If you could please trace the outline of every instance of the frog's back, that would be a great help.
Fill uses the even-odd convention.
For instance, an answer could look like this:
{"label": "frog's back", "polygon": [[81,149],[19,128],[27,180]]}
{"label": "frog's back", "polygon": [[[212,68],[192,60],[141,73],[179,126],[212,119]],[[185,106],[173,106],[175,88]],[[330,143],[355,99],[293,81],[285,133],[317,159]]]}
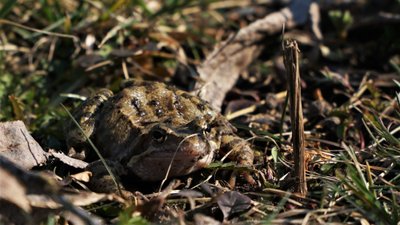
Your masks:
{"label": "frog's back", "polygon": [[168,86],[163,83],[156,82],[136,81],[132,81],[132,83],[128,83],[124,89],[113,97],[108,103],[109,106],[104,110],[115,111],[128,122],[135,126],[144,127],[152,123],[168,123],[176,127],[185,125],[192,121],[198,119],[211,120],[215,118],[218,114],[212,110],[210,106],[206,102],[195,96],[193,96],[184,91]]}

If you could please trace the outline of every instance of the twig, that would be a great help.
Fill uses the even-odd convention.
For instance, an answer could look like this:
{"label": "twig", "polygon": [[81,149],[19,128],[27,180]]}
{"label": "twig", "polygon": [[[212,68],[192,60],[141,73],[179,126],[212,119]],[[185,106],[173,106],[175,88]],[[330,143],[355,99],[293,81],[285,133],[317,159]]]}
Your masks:
{"label": "twig", "polygon": [[296,41],[292,40],[286,40],[284,43],[284,61],[287,73],[289,84],[289,90],[288,90],[291,109],[290,108],[290,112],[292,127],[293,144],[294,156],[294,163],[295,167],[294,169],[296,184],[295,188],[297,193],[298,192],[304,197],[307,193],[307,189],[305,173],[306,164],[305,166],[304,133],[303,120],[301,98],[300,77],[298,57],[299,50]]}

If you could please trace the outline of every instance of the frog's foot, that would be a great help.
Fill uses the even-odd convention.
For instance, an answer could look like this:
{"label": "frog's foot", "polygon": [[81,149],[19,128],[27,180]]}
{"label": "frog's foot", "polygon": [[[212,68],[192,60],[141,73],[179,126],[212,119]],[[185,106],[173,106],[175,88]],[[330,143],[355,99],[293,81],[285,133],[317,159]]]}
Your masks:
{"label": "frog's foot", "polygon": [[73,158],[81,160],[85,160],[86,158],[86,152],[88,152],[84,150],[78,151],[74,148],[76,147],[70,147],[68,150],[68,156]]}
{"label": "frog's foot", "polygon": [[[224,153],[228,154],[228,157],[232,160],[236,161],[239,166],[242,166],[252,168],[254,159],[254,153],[248,142],[237,136],[233,135],[223,135],[221,142],[221,149]],[[249,184],[253,185],[257,184],[249,172],[243,172],[242,174],[244,178]],[[230,182],[231,187],[235,187],[236,173],[233,173],[231,177]]]}
{"label": "frog's foot", "polygon": [[89,171],[93,174],[88,184],[88,186],[92,191],[106,193],[114,193],[119,194],[125,197],[127,197],[133,194],[127,191],[126,191],[122,185],[119,180],[120,176],[125,174],[125,171],[123,167],[120,163],[109,160],[105,160],[108,166],[112,173],[112,176],[100,160],[98,160],[86,166],[88,167],[85,169]]}
{"label": "frog's foot", "polygon": [[[243,177],[250,185],[255,186],[257,183],[254,179],[249,172],[242,172],[242,175]],[[233,188],[236,186],[236,179],[237,175],[236,171],[233,171],[229,180],[229,185],[232,189]]]}

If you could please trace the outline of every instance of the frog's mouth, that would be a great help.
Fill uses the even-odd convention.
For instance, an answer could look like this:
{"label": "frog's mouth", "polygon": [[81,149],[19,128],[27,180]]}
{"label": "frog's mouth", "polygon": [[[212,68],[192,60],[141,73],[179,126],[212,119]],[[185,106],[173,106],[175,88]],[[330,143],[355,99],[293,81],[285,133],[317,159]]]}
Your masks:
{"label": "frog's mouth", "polygon": [[128,168],[139,177],[144,180],[153,181],[161,180],[167,177],[173,177],[185,175],[202,168],[211,163],[214,157],[214,153],[218,147],[216,143],[209,140],[201,134],[197,134],[185,135],[185,138],[175,134],[163,137],[162,144],[160,141],[161,135],[156,134],[154,139],[146,144],[148,146],[142,145],[146,150],[140,154],[131,158],[128,163]]}

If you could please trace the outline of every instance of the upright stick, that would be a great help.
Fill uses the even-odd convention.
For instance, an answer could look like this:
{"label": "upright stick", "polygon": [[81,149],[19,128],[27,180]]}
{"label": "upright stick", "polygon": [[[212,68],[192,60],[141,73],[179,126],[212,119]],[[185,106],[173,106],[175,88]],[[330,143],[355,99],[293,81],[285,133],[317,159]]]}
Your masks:
{"label": "upright stick", "polygon": [[287,76],[289,83],[289,91],[288,89],[290,104],[290,112],[292,127],[292,133],[294,156],[294,169],[296,184],[295,188],[297,192],[304,196],[307,194],[307,188],[305,172],[306,165],[305,164],[304,133],[302,108],[301,99],[300,73],[299,68],[298,56],[300,51],[298,48],[297,42],[293,40],[286,40],[284,43],[284,59],[285,67],[287,72]]}

